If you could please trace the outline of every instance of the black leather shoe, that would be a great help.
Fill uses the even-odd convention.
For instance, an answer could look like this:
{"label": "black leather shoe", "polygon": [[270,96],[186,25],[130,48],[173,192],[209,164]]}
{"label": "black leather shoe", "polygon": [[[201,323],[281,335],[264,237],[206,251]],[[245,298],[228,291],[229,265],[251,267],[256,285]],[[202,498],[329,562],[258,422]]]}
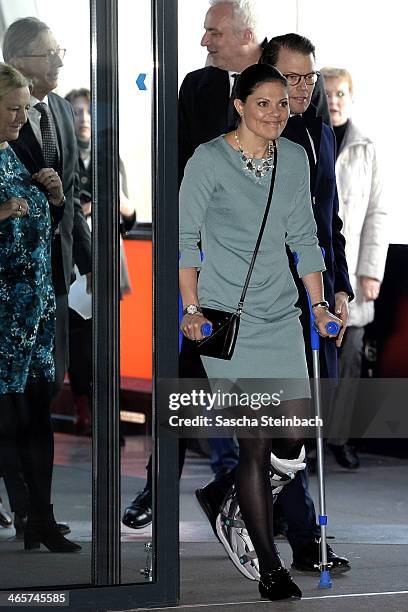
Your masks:
{"label": "black leather shoe", "polygon": [[233,473],[230,472],[217,480],[212,481],[204,487],[200,488],[195,491],[196,497],[201,507],[206,515],[217,538],[218,538],[216,530],[216,520],[225,497],[228,493],[233,483],[234,479]]}
{"label": "black leather shoe", "polygon": [[302,593],[300,589],[293,581],[289,573],[285,568],[281,566],[274,571],[263,574],[261,574],[259,584],[259,591],[262,598],[273,601],[287,599],[301,599]]}
{"label": "black leather shoe", "polygon": [[343,445],[328,444],[328,446],[332,452],[338,464],[343,467],[349,469],[358,469],[360,464],[359,459],[354,448],[347,443]]}
{"label": "black leather shoe", "polygon": [[[318,540],[314,540],[307,545],[299,552],[293,558],[292,568],[301,571],[320,573],[320,568],[319,564],[320,558],[320,544]],[[347,558],[336,555],[331,547],[327,544],[327,554],[329,569],[330,572],[335,573],[343,573],[349,571],[351,568],[349,561]]]}
{"label": "black leather shoe", "polygon": [[5,528],[9,528],[12,524],[12,520],[10,515],[5,509],[2,502],[2,500],[0,497],[0,525]]}
{"label": "black leather shoe", "polygon": [[134,529],[140,529],[152,524],[152,493],[150,489],[146,488],[139,492],[131,503],[125,510],[122,519],[123,524]]}

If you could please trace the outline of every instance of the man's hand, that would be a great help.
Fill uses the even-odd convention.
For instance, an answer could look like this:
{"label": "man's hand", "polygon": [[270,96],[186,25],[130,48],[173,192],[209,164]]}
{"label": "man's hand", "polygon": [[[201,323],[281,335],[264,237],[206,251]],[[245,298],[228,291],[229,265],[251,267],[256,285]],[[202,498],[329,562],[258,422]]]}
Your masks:
{"label": "man's hand", "polygon": [[359,279],[360,285],[362,292],[363,297],[365,301],[369,301],[376,300],[378,297],[381,285],[380,281],[374,278],[365,276],[360,276]]}
{"label": "man's hand", "polygon": [[60,206],[63,202],[64,194],[61,180],[57,172],[52,168],[42,168],[40,171],[32,175],[33,179],[45,187],[48,193],[48,198],[51,203],[56,206]]}
{"label": "man's hand", "polygon": [[349,308],[348,304],[349,300],[348,294],[342,291],[335,293],[335,314],[343,321],[343,325],[338,336],[336,340],[336,346],[339,348],[341,345],[344,334],[346,330],[346,327],[349,314]]}

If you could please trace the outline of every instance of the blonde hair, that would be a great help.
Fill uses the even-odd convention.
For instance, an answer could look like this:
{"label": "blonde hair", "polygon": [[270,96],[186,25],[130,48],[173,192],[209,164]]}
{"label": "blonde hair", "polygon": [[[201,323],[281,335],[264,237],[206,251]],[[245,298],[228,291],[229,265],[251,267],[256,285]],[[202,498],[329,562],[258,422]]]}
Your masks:
{"label": "blonde hair", "polygon": [[323,67],[320,71],[324,78],[342,78],[348,82],[350,94],[353,94],[353,82],[352,77],[349,71],[343,68],[327,67]]}
{"label": "blonde hair", "polygon": [[0,100],[2,99],[11,91],[25,87],[30,87],[30,81],[24,76],[16,69],[12,66],[8,64],[0,62]]}

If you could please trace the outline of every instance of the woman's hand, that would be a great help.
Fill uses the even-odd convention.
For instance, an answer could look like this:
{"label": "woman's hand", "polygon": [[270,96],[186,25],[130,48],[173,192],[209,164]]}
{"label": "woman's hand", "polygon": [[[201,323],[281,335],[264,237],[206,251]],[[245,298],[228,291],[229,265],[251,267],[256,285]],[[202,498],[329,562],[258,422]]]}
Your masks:
{"label": "woman's hand", "polygon": [[54,169],[50,168],[43,168],[38,172],[32,175],[33,180],[37,181],[39,183],[44,186],[48,193],[48,198],[51,204],[58,206],[62,205],[64,197],[64,194],[61,180],[58,174]]}
{"label": "woman's hand", "polygon": [[380,281],[374,278],[365,276],[360,276],[359,279],[360,284],[364,300],[367,301],[372,301],[377,299],[379,295],[381,285]]}
{"label": "woman's hand", "polygon": [[20,218],[28,214],[28,206],[27,202],[24,198],[16,197],[11,197],[10,199],[0,204],[0,221],[3,221],[9,218]]}
{"label": "woman's hand", "polygon": [[[323,337],[336,338],[336,346],[340,348],[342,340],[346,327],[343,321],[339,318],[332,314],[324,308],[313,308],[314,321],[316,326],[318,330],[319,335]],[[330,322],[335,322],[340,326],[340,330],[338,334],[329,334],[326,329],[326,325]]]}
{"label": "woman's hand", "polygon": [[197,313],[195,314],[187,314],[183,316],[180,326],[180,329],[184,336],[191,340],[196,341],[202,340],[204,337],[201,332],[201,328],[203,324],[208,323],[212,323],[201,314]]}

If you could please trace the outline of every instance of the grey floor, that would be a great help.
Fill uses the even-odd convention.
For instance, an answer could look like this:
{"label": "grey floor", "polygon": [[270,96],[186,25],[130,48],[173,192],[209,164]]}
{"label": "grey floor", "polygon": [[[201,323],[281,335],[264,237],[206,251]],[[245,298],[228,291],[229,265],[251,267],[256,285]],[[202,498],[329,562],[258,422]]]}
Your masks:
{"label": "grey floor", "polygon": [[[408,460],[366,454],[361,457],[362,466],[356,473],[339,468],[331,456],[327,457],[327,499],[330,542],[337,553],[349,556],[353,571],[333,579],[333,588],[322,591],[317,588],[317,577],[293,572],[296,581],[303,590],[304,598],[299,602],[267,602],[258,600],[257,584],[246,579],[235,568],[214,536],[194,496],[194,489],[207,482],[211,476],[208,461],[193,455],[188,458],[181,482],[180,519],[181,600],[177,610],[246,611],[268,609],[280,611],[321,612],[361,612],[381,610],[385,612],[408,612]],[[1,554],[0,589],[25,586],[87,584],[91,574],[91,452],[89,440],[62,434],[56,434],[56,462],[54,482],[55,513],[58,519],[70,521],[72,529],[72,538],[82,544],[83,552],[78,555],[55,555],[42,550],[23,553],[22,543],[15,541],[13,529],[0,529],[0,548]],[[144,484],[146,456],[149,452],[149,439],[128,438],[122,457],[122,506],[126,505]],[[136,531],[122,527],[122,573],[124,582],[145,581],[143,571],[146,557],[144,546],[151,538],[151,529]],[[287,566],[291,563],[290,549],[286,541],[279,541],[278,545]],[[317,500],[316,477],[311,476],[310,486],[313,497]],[[3,486],[0,480],[0,495],[6,503]]]}

